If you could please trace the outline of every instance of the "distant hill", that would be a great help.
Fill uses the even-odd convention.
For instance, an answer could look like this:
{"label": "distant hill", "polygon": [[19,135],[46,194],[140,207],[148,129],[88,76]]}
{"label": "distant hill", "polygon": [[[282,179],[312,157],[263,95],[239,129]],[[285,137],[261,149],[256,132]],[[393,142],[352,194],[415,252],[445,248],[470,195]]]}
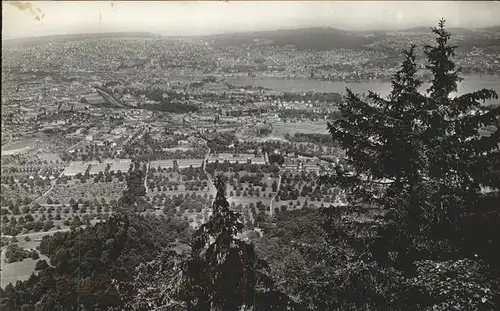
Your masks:
{"label": "distant hill", "polygon": [[[221,45],[230,45],[253,44],[259,42],[263,44],[276,45],[281,46],[292,45],[299,49],[323,50],[334,49],[350,49],[355,50],[366,49],[366,46],[378,41],[394,39],[394,34],[400,33],[404,33],[408,34],[415,33],[415,35],[427,34],[432,35],[429,27],[419,27],[401,30],[387,31],[351,31],[338,29],[327,27],[315,27],[313,28],[288,29],[269,31],[231,33],[201,36],[197,36],[196,38],[212,41],[216,44]],[[460,43],[464,50],[469,50],[474,46],[483,47],[500,45],[500,41],[497,36],[500,32],[500,26],[474,29],[452,27],[448,29],[453,35],[461,37]]]}
{"label": "distant hill", "polygon": [[[474,47],[488,49],[493,49],[497,50],[500,46],[500,26],[492,26],[494,27],[474,28],[470,28],[450,27],[446,29],[451,33],[453,42],[458,46],[457,52],[467,52],[473,50]],[[433,38],[429,27],[414,27],[416,28],[411,28],[392,32],[387,34],[393,34],[404,33],[407,38],[411,39],[414,34],[416,37],[428,34],[429,38]]]}
{"label": "distant hill", "polygon": [[76,41],[89,39],[110,38],[121,38],[128,37],[147,38],[162,37],[153,33],[143,32],[111,32],[109,33],[94,33],[74,34],[56,35],[33,37],[29,37],[9,39],[2,40],[2,44],[6,46],[15,46],[24,45],[43,44],[51,42]]}
{"label": "distant hill", "polygon": [[[352,31],[326,27],[312,27],[310,28],[286,29],[267,31],[260,31],[229,33],[197,36],[190,36],[188,38],[212,41],[217,45],[228,45],[259,44],[285,46],[290,45],[302,50],[306,49],[315,50],[344,49],[359,50],[366,49],[368,45],[377,42],[396,40],[394,34],[403,33],[410,41],[412,34],[419,36],[425,33],[432,37],[430,27],[418,27],[400,30],[386,31]],[[72,41],[101,38],[152,38],[181,39],[181,36],[161,36],[146,32],[117,32],[113,33],[101,33],[79,34],[61,35],[12,39],[3,40],[4,46],[42,44],[50,42]],[[473,46],[482,47],[500,46],[500,26],[473,29],[454,27],[447,28],[454,36],[458,36],[460,40],[459,44],[462,50],[470,50]]]}
{"label": "distant hill", "polygon": [[[483,34],[488,33],[494,34],[495,33],[500,33],[500,26],[491,26],[493,27],[474,28],[452,27],[448,27],[447,29],[452,35],[471,36]],[[394,32],[408,32],[425,33],[429,33],[431,27],[413,27],[415,28],[410,28],[402,30],[396,31]]]}
{"label": "distant hill", "polygon": [[500,33],[500,24],[499,26],[495,26],[479,28],[477,29],[479,30],[487,32],[498,33]]}
{"label": "distant hill", "polygon": [[221,34],[205,36],[198,36],[197,38],[213,41],[217,44],[225,45],[246,44],[255,43],[256,40],[268,41],[271,44],[282,46],[292,45],[300,49],[306,49],[321,50],[345,48],[346,49],[358,49],[377,40],[382,39],[385,35],[379,32],[368,37],[365,33],[343,30],[327,27],[315,27],[314,28],[288,29],[272,31],[249,32]]}
{"label": "distant hill", "polygon": [[[446,27],[447,31],[457,34],[472,33],[476,31],[475,29],[471,29],[459,27]],[[395,31],[396,32],[410,32],[429,33],[431,28],[432,27],[415,27],[411,28]]]}

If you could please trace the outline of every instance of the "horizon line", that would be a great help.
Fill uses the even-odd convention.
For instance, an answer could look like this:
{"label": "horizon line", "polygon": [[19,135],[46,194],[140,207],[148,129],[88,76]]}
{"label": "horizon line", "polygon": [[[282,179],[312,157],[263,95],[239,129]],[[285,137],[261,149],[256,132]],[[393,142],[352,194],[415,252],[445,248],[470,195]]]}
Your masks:
{"label": "horizon line", "polygon": [[[259,30],[228,31],[222,32],[216,32],[201,34],[175,35],[168,35],[160,34],[158,31],[134,30],[91,32],[78,32],[68,33],[52,34],[33,36],[29,36],[11,37],[5,38],[2,33],[2,41],[26,39],[31,39],[49,37],[58,37],[76,35],[110,34],[135,33],[141,33],[153,35],[166,38],[173,37],[178,38],[180,37],[191,38],[207,36],[214,36],[228,34],[262,33],[293,30],[310,29],[329,29],[350,32],[394,32],[417,29],[418,28],[428,28],[430,29],[434,26],[415,26],[396,29],[385,28],[371,29],[348,29],[329,26],[315,26],[292,28],[279,28]],[[450,26],[446,29],[459,29],[476,30],[500,27],[500,24],[496,25],[481,27],[470,27]]]}

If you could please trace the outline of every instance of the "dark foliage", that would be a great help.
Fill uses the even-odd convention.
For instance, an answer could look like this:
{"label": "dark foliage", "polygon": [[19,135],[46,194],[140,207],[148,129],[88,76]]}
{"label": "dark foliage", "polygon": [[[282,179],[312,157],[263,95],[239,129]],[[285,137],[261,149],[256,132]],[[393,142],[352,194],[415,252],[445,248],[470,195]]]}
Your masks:
{"label": "dark foliage", "polygon": [[169,220],[163,220],[157,217],[129,214],[121,216],[113,216],[107,222],[83,229],[64,233],[57,233],[50,237],[44,237],[40,245],[40,252],[50,258],[50,263],[54,268],[47,267],[40,272],[39,276],[32,276],[27,282],[18,282],[13,290],[3,292],[0,298],[0,305],[3,310],[18,310],[24,304],[35,306],[41,310],[107,310],[113,308],[120,308],[134,296],[132,289],[129,285],[136,267],[142,262],[151,261],[156,255],[156,251],[172,242],[176,239],[185,240],[189,235],[187,224]]}
{"label": "dark foliage", "polygon": [[[339,107],[344,118],[329,124],[328,128],[333,138],[346,151],[348,167],[338,167],[333,175],[322,178],[323,182],[340,186],[350,191],[352,202],[372,202],[383,212],[372,232],[378,237],[370,240],[365,246],[373,260],[386,269],[394,269],[404,276],[392,276],[394,285],[399,282],[397,294],[406,293],[407,299],[390,301],[390,308],[425,310],[459,310],[465,307],[468,295],[476,295],[469,303],[472,309],[493,310],[499,304],[495,281],[498,277],[498,253],[495,249],[499,240],[492,238],[498,228],[499,198],[497,194],[485,199],[479,190],[485,186],[498,189],[500,129],[498,125],[500,108],[484,106],[484,101],[499,98],[494,91],[485,89],[455,97],[451,96],[461,79],[453,61],[455,47],[449,45],[450,36],[441,20],[437,28],[431,28],[436,37],[436,45],[424,47],[428,63],[427,69],[431,74],[430,88],[424,94],[419,89],[422,83],[416,77],[417,69],[414,45],[404,52],[405,59],[400,70],[393,77],[391,94],[385,99],[372,92],[368,94],[367,101],[347,89],[346,102]],[[460,286],[475,287],[482,283],[487,284],[482,295],[462,292]],[[471,269],[470,284],[466,285],[457,277],[466,265]],[[480,135],[479,130],[485,127],[495,128],[488,136]],[[449,269],[449,279],[443,279],[440,268]],[[336,238],[347,239],[334,230]],[[439,269],[430,269],[434,265]]]}
{"label": "dark foliage", "polygon": [[[327,125],[333,138],[346,150],[351,172],[346,172],[339,168],[331,181],[350,190],[354,197],[377,202],[389,211],[399,225],[397,232],[392,232],[391,240],[399,244],[400,255],[409,258],[417,255],[408,253],[408,243],[415,244],[412,249],[423,256],[444,253],[438,249],[446,245],[450,250],[457,249],[460,238],[460,220],[470,213],[470,209],[478,203],[480,186],[497,187],[498,166],[493,166],[499,159],[500,127],[488,137],[481,137],[478,131],[481,126],[498,125],[499,108],[485,110],[480,103],[486,100],[498,98],[494,91],[486,89],[452,98],[450,94],[457,90],[458,72],[451,58],[455,48],[447,43],[451,35],[444,29],[444,21],[440,21],[439,26],[431,30],[436,34],[436,45],[424,47],[428,62],[427,68],[432,74],[431,84],[427,94],[422,94],[419,90],[421,83],[416,77],[417,69],[413,46],[404,52],[405,60],[392,81],[393,90],[387,100],[370,91],[368,96],[369,102],[365,102],[348,89],[346,102],[339,107],[345,118]],[[422,247],[427,248],[426,252],[421,252]]]}
{"label": "dark foliage", "polygon": [[45,260],[42,260],[38,261],[35,265],[35,270],[38,271],[43,270],[49,268],[49,266]]}
{"label": "dark foliage", "polygon": [[6,263],[9,263],[22,261],[26,258],[30,257],[31,253],[27,250],[24,249],[20,247],[16,244],[12,244],[7,247],[7,248],[5,252],[5,259]]}
{"label": "dark foliage", "polygon": [[267,275],[268,269],[267,263],[256,256],[254,246],[236,238],[243,228],[243,224],[238,221],[239,215],[229,209],[229,204],[224,195],[225,186],[220,176],[216,180],[217,193],[213,206],[213,214],[208,222],[202,225],[194,234],[191,241],[191,255],[184,263],[182,284],[179,290],[179,298],[186,303],[188,310],[237,310],[242,306],[254,306],[258,310],[282,310],[290,308],[290,303],[285,295],[275,290],[272,279]]}
{"label": "dark foliage", "polygon": [[140,200],[146,193],[146,189],[144,185],[145,173],[143,170],[134,170],[128,175],[127,180],[127,188],[124,192],[122,197],[120,199],[120,209],[124,209],[139,210],[137,203],[142,201]]}
{"label": "dark foliage", "polygon": [[274,153],[269,155],[269,163],[272,164],[282,165],[284,162],[284,158],[283,156],[279,154],[274,154]]}
{"label": "dark foliage", "polygon": [[142,105],[142,108],[151,110],[155,110],[164,112],[179,113],[184,113],[195,112],[198,110],[197,106],[189,104],[174,101],[180,99],[185,95],[174,92],[166,92],[167,97],[164,99],[164,93],[160,90],[150,90],[146,95],[146,97],[152,100],[159,102],[158,104],[146,104]]}
{"label": "dark foliage", "polygon": [[363,205],[341,208],[284,212],[277,215],[274,226],[267,227],[265,236],[256,242],[257,253],[268,262],[271,268],[271,276],[278,281],[279,289],[287,293],[302,310],[434,310],[494,310],[498,303],[499,294],[498,275],[493,274],[488,265],[477,259],[470,260],[440,261],[424,260],[415,262],[416,268],[413,275],[408,275],[396,266],[377,262],[370,249],[378,242],[377,228],[384,226],[385,222],[379,220],[380,208]]}

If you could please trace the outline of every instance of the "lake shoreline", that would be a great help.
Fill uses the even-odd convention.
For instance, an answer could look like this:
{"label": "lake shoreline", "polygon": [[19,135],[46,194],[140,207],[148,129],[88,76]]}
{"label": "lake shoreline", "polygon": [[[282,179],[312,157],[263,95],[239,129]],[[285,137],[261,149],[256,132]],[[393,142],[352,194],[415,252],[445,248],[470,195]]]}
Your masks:
{"label": "lake shoreline", "polygon": [[[236,87],[245,87],[247,86],[260,87],[280,92],[287,92],[298,93],[307,92],[330,93],[337,93],[344,94],[347,87],[351,88],[354,93],[367,93],[371,91],[381,94],[383,96],[387,96],[391,89],[391,85],[390,81],[386,82],[370,80],[369,82],[327,81],[311,79],[291,79],[269,78],[256,78],[240,76],[241,77],[226,78],[225,82]],[[459,83],[458,91],[458,95],[475,91],[485,88],[490,89],[494,89],[500,96],[500,75],[463,75],[463,81]],[[425,91],[430,83],[426,82],[421,86],[420,90]]]}
{"label": "lake shoreline", "polygon": [[[265,80],[272,79],[289,81],[298,80],[306,80],[315,81],[328,82],[343,83],[341,82],[350,83],[390,83],[393,78],[387,78],[365,79],[332,79],[312,77],[291,77],[269,76],[222,76],[223,79],[227,80],[244,78],[248,78],[254,80]],[[464,74],[463,77],[473,76],[481,78],[485,77],[489,77],[500,78],[500,74],[487,74],[489,73],[482,74],[476,73],[478,74]],[[422,80],[426,80],[426,77],[417,77]]]}

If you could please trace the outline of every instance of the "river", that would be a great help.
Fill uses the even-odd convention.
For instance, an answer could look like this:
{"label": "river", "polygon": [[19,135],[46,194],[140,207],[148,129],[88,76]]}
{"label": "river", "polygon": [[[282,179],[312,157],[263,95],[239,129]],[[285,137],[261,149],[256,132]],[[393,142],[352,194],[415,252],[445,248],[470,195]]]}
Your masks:
{"label": "river", "polygon": [[[227,78],[226,81],[230,84],[241,87],[250,85],[258,87],[263,87],[282,92],[306,92],[310,91],[321,92],[345,93],[346,86],[356,93],[366,93],[370,90],[385,96],[390,92],[391,84],[388,82],[372,81],[374,82],[355,82],[327,81],[299,79],[257,78],[248,77],[243,76],[241,77]],[[468,75],[463,77],[463,81],[459,83],[457,95],[460,95],[484,88],[493,89],[500,95],[500,76],[484,75]],[[425,90],[429,84],[425,83],[420,90]],[[500,103],[498,99],[496,102]]]}

